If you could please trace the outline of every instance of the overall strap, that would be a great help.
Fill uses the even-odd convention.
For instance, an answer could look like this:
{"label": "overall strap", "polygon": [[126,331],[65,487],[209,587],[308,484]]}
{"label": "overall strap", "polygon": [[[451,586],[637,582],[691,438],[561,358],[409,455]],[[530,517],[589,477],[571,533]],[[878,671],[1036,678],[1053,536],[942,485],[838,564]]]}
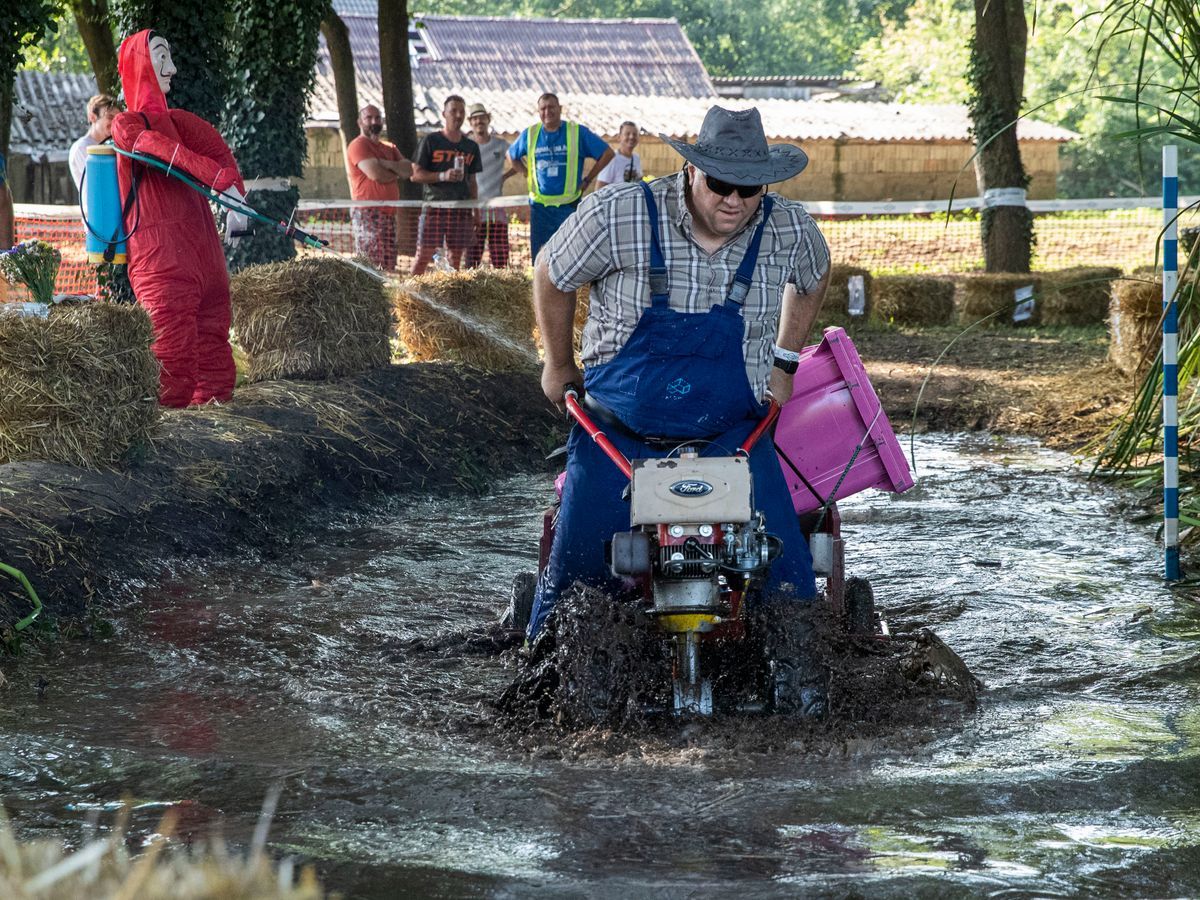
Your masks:
{"label": "overall strap", "polygon": [[640,182],[646,204],[650,228],[650,256],[649,277],[652,306],[665,308],[669,307],[669,282],[665,259],[660,242],[658,224],[658,210],[650,186],[644,182]]}
{"label": "overall strap", "polygon": [[753,233],[749,244],[736,272],[733,284],[724,305],[735,307],[740,310],[743,306],[751,286],[759,252],[763,231],[773,209],[773,199],[769,194],[764,197],[762,204],[762,217]]}

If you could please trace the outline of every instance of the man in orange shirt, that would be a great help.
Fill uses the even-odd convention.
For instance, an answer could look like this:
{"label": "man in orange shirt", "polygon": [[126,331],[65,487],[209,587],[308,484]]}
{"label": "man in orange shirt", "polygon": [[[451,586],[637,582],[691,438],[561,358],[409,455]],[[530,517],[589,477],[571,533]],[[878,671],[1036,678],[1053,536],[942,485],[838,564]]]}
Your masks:
{"label": "man in orange shirt", "polygon": [[[398,201],[400,197],[398,181],[412,176],[412,165],[393,143],[382,139],[383,119],[380,110],[371,104],[359,111],[358,124],[361,133],[347,147],[347,163],[352,199],[358,201]],[[351,210],[356,252],[367,257],[383,271],[395,271],[397,254],[396,227],[398,207],[356,207]]]}

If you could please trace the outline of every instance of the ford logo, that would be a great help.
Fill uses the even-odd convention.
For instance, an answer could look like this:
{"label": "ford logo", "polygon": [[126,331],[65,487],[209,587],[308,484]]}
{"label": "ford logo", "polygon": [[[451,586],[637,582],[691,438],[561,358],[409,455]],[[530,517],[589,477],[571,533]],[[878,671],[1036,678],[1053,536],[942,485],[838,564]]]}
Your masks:
{"label": "ford logo", "polygon": [[673,493],[682,497],[700,497],[709,494],[713,491],[713,486],[706,482],[697,480],[687,480],[674,483],[668,489]]}

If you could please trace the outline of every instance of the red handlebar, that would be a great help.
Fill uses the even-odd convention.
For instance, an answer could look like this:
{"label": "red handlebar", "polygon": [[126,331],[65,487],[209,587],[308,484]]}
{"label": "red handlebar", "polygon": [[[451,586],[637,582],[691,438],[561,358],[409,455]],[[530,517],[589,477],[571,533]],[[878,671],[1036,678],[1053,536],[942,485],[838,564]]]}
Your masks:
{"label": "red handlebar", "polygon": [[750,451],[761,437],[770,427],[780,414],[781,407],[773,398],[769,403],[769,407],[767,413],[739,448],[737,452],[748,456]]}
{"label": "red handlebar", "polygon": [[632,478],[632,468],[630,462],[624,455],[595,424],[583,409],[579,402],[577,393],[573,390],[569,390],[564,395],[564,401],[569,415],[576,420],[585,431],[622,472],[628,478]]}
{"label": "red handlebar", "polygon": [[[564,400],[568,413],[585,431],[622,472],[628,478],[632,478],[632,468],[630,462],[593,421],[584,410],[579,401],[577,391],[567,390],[564,394]],[[777,418],[780,412],[779,404],[771,400],[766,414],[738,449],[737,453],[748,456],[752,448]]]}

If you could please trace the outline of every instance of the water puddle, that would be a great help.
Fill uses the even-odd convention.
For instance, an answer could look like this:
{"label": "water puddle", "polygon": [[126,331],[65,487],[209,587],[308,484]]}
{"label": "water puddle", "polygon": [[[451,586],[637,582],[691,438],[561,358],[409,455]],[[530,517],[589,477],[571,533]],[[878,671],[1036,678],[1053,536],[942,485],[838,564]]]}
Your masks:
{"label": "water puddle", "polygon": [[148,590],[146,611],[125,617],[111,641],[69,644],[22,664],[22,684],[4,696],[0,766],[5,804],[21,832],[81,839],[83,822],[127,796],[135,803],[134,826],[152,829],[166,803],[183,803],[185,831],[201,836],[218,824],[234,840],[247,838],[271,780],[286,782],[272,834],[274,848],[317,861],[328,885],[352,896],[690,896],[744,891],[759,896],[939,893],[1005,896],[1192,895],[1200,892],[1200,603],[1164,589],[1151,527],[1122,522],[1114,493],[1079,476],[1068,458],[1026,442],[937,436],[917,440],[919,486],[905,496],[863,495],[842,505],[850,571],[868,577],[893,621],[929,623],[987,685],[978,712],[952,727],[846,743],[814,755],[793,746],[733,757],[685,740],[649,751],[544,759],[512,751],[489,704],[512,675],[495,656],[454,649],[417,653],[412,642],[494,618],[514,573],[532,568],[549,477],[512,478],[485,498],[395,500],[324,528],[279,559],[249,558],[176,567]]}

